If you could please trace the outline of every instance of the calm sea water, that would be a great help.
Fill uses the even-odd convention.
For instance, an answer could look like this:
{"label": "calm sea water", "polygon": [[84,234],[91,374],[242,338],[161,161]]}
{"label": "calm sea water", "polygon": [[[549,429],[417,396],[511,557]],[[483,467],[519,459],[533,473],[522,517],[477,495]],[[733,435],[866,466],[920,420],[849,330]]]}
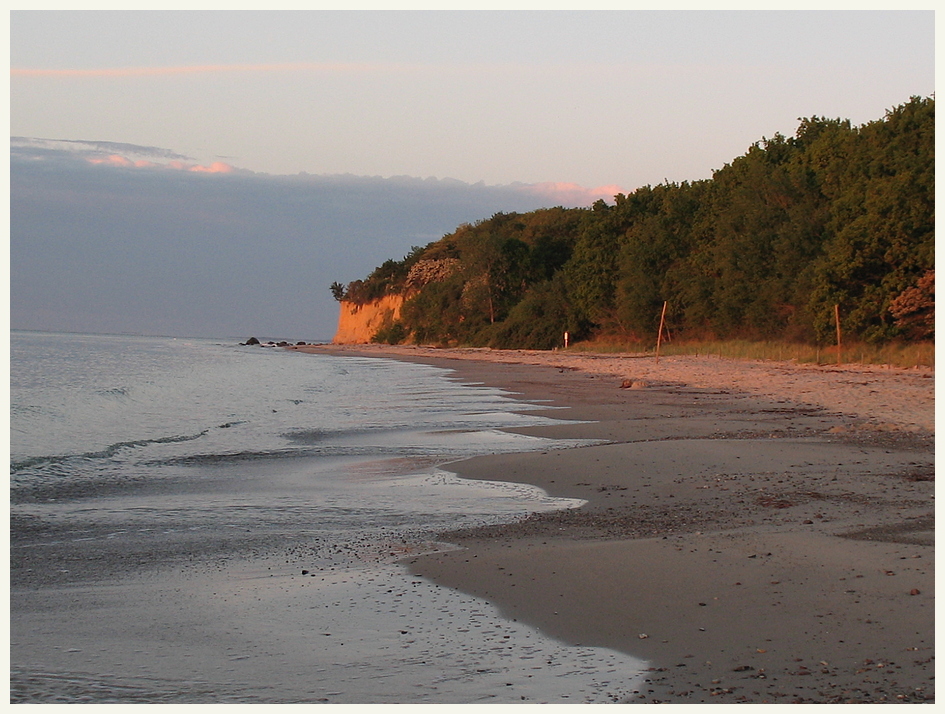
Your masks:
{"label": "calm sea water", "polygon": [[[16,701],[335,701],[339,702],[612,701],[616,690],[635,676],[640,663],[608,651],[564,646],[503,618],[486,603],[412,579],[396,561],[408,555],[437,549],[436,533],[449,528],[509,520],[536,511],[578,506],[525,485],[465,481],[449,473],[447,463],[474,455],[574,446],[502,431],[549,422],[499,390],[452,381],[447,370],[387,360],[307,354],[210,340],[13,332],[11,338],[11,455],[12,689]],[[206,637],[198,643],[179,629],[197,608]],[[242,640],[222,631],[221,621],[243,623]],[[168,573],[174,573],[174,597],[163,596]],[[404,632],[425,632],[404,644]],[[495,623],[477,635],[484,617]],[[296,615],[306,610],[302,629]]]}

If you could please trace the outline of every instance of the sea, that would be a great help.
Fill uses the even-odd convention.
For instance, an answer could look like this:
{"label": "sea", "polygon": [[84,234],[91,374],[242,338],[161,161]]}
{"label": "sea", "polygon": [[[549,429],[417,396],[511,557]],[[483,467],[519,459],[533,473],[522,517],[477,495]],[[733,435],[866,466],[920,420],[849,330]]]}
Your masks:
{"label": "sea", "polygon": [[572,448],[585,443],[525,436],[509,429],[550,424],[547,404],[521,401],[497,388],[457,381],[447,369],[386,359],[307,353],[216,339],[12,332],[10,344],[10,446],[11,702],[137,703],[602,703],[628,700],[641,683],[646,663],[610,649],[568,645],[506,617],[491,603],[410,575],[403,560],[453,547],[436,539],[445,530],[514,521],[535,512],[578,507],[581,501],[554,498],[530,485],[461,479],[448,469],[455,461],[486,454]]}

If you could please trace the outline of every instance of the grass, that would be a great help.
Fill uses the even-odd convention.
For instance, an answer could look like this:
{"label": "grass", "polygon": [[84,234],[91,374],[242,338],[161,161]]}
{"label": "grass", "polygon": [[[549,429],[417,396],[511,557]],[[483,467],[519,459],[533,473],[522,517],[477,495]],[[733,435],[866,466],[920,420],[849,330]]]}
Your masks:
{"label": "grass", "polygon": [[[799,363],[820,364],[837,364],[837,346],[820,347],[805,344],[769,341],[723,340],[719,341],[671,342],[660,345],[660,356],[685,355],[697,355],[731,359],[791,361]],[[839,362],[849,364],[863,364],[886,365],[903,368],[910,368],[918,366],[934,368],[934,342],[918,342],[914,343],[892,343],[883,345],[853,344],[843,346]],[[650,354],[655,354],[655,344],[638,342],[619,342],[603,340],[596,340],[576,344],[567,350],[576,352]]]}

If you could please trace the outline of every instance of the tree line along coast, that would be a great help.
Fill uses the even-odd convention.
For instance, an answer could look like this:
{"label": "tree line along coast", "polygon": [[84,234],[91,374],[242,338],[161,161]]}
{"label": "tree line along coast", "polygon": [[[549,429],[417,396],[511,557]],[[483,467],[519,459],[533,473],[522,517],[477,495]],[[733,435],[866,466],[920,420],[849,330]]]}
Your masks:
{"label": "tree line along coast", "polygon": [[875,344],[931,341],[934,337],[934,98],[914,97],[877,120],[855,127],[848,119],[802,118],[794,137],[764,138],[705,180],[645,186],[588,208],[548,208],[525,213],[499,213],[473,224],[464,224],[439,240],[413,250],[401,260],[387,260],[364,279],[330,286],[333,296],[354,311],[393,295],[399,297],[374,328],[372,342],[529,349],[559,348],[566,332],[572,343],[592,339],[651,344],[666,333],[678,340],[777,340],[815,345],[833,344],[842,330],[845,339]]}

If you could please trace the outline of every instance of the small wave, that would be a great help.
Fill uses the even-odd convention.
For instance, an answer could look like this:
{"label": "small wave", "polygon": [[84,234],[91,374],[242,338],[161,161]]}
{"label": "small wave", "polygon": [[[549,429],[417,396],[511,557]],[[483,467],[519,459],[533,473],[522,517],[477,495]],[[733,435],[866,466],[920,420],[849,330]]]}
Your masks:
{"label": "small wave", "polygon": [[43,465],[60,463],[75,459],[86,459],[91,460],[111,458],[124,449],[136,448],[156,444],[178,443],[196,440],[206,435],[210,429],[206,429],[196,434],[172,436],[121,442],[111,445],[99,451],[62,455],[33,457],[16,461],[11,461],[11,474]]}
{"label": "small wave", "polygon": [[283,438],[295,443],[308,445],[318,443],[325,439],[326,433],[322,430],[296,430],[282,434]]}
{"label": "small wave", "polygon": [[100,390],[99,389],[96,393],[103,396],[114,397],[125,397],[129,395],[130,391],[127,387],[118,387],[116,388],[112,388]]}
{"label": "small wave", "polygon": [[10,408],[10,412],[11,416],[43,415],[49,413],[50,409],[46,407],[31,405],[11,403]]}
{"label": "small wave", "polygon": [[[248,450],[232,452],[194,454],[142,462],[142,466],[195,466],[236,464],[249,461],[346,457],[387,459],[393,457],[425,457],[442,454],[439,450],[422,447],[392,445],[388,446],[362,445],[327,445],[325,446],[304,446],[265,450]],[[455,457],[461,458],[462,454]]]}
{"label": "small wave", "polygon": [[193,466],[236,463],[266,459],[273,459],[299,456],[299,452],[287,451],[277,451],[266,450],[262,451],[248,451],[212,454],[196,454],[174,458],[151,461],[145,464],[149,466]]}
{"label": "small wave", "polygon": [[439,444],[429,445],[397,444],[333,444],[317,445],[301,441],[298,446],[281,449],[259,450],[248,450],[235,452],[195,454],[143,462],[144,466],[194,466],[236,464],[249,461],[318,458],[345,458],[352,457],[361,459],[422,458],[434,457],[439,461],[452,461],[479,455],[484,451],[476,445],[466,448],[455,446],[448,449]]}

